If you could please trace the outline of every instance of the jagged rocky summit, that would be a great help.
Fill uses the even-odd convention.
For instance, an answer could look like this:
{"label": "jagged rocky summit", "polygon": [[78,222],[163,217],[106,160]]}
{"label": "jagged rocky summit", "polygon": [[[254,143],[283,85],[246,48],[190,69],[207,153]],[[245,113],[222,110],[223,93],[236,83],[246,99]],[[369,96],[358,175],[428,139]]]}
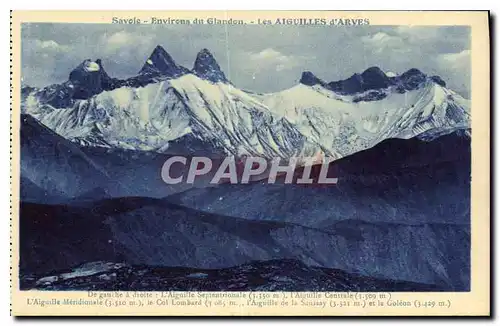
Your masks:
{"label": "jagged rocky summit", "polygon": [[150,56],[146,61],[139,73],[141,75],[148,74],[174,78],[189,73],[188,69],[177,64],[171,56],[167,52],[162,46],[157,45]]}
{"label": "jagged rocky summit", "polygon": [[214,82],[214,83],[219,82],[227,83],[229,82],[215,59],[208,49],[202,49],[197,55],[194,65],[193,70],[194,74],[195,74],[201,78]]}
{"label": "jagged rocky summit", "polygon": [[110,91],[122,87],[143,87],[149,84],[178,77],[192,73],[205,80],[216,83],[217,82],[229,83],[229,82],[212,54],[206,49],[202,49],[198,54],[192,71],[178,64],[162,46],[158,45],[145,62],[138,75],[125,79],[111,78],[105,70],[101,59],[92,60],[86,59],[70,72],[68,80],[64,83],[51,85],[40,90],[28,86],[22,87],[22,95],[25,99],[30,93],[35,92],[42,103],[47,104],[55,108],[66,108],[74,105],[75,101],[88,99],[105,91]]}
{"label": "jagged rocky summit", "polygon": [[447,84],[438,76],[428,76],[416,68],[412,68],[400,75],[389,76],[378,67],[370,67],[360,74],[357,73],[344,80],[326,82],[315,76],[312,72],[308,71],[304,72],[301,77],[300,83],[309,86],[319,85],[327,89],[343,95],[353,95],[368,92],[365,96],[354,99],[360,101],[370,101],[384,99],[388,94],[382,91],[392,87],[398,93],[403,93],[418,89],[427,81],[431,81],[445,88]]}

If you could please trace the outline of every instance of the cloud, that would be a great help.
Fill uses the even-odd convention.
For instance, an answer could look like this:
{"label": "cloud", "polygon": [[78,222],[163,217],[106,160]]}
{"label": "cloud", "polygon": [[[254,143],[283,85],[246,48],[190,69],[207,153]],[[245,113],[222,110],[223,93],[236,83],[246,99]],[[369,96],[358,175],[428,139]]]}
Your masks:
{"label": "cloud", "polygon": [[291,69],[297,66],[300,63],[301,59],[299,56],[286,55],[272,48],[267,48],[259,52],[253,53],[248,53],[249,59],[254,63],[254,67],[258,69],[268,69],[274,67],[276,71],[281,71]]}
{"label": "cloud", "polygon": [[36,39],[35,41],[34,39],[34,46],[37,52],[66,52],[70,51],[71,47],[70,46],[62,45],[53,40],[40,40]]}
{"label": "cloud", "polygon": [[117,52],[124,49],[128,49],[128,50],[139,47],[150,47],[153,39],[152,37],[145,35],[141,33],[133,33],[125,31],[120,31],[110,34],[106,33],[102,35],[100,39],[100,43],[107,53],[112,53]]}
{"label": "cloud", "polygon": [[466,65],[468,66],[470,62],[470,58],[471,52],[470,50],[464,50],[458,53],[449,53],[441,54],[438,58],[438,60],[445,64],[449,64],[450,66],[458,68],[458,67],[462,67]]}
{"label": "cloud", "polygon": [[418,42],[418,41],[434,39],[438,34],[439,29],[420,26],[400,26],[394,31],[402,37],[408,38],[410,42]]}
{"label": "cloud", "polygon": [[436,62],[442,74],[448,76],[449,79],[453,81],[453,89],[464,95],[468,97],[470,90],[471,66],[471,50],[464,50],[456,53],[445,53],[440,55],[436,58]]}
{"label": "cloud", "polygon": [[105,34],[105,39],[104,41],[110,46],[117,46],[119,47],[127,44],[135,38],[133,34],[125,32],[126,31],[120,31],[109,36]]}
{"label": "cloud", "polygon": [[389,50],[399,52],[407,52],[408,48],[406,47],[405,40],[401,36],[395,35],[391,35],[387,33],[383,32],[378,32],[372,35],[363,36],[361,39],[363,43],[367,46],[372,48],[376,53],[381,53],[384,51]]}
{"label": "cloud", "polygon": [[257,53],[252,53],[250,57],[254,60],[286,60],[287,57],[280,52],[275,50],[271,48],[267,48]]}
{"label": "cloud", "polygon": [[438,50],[445,41],[440,36],[440,30],[439,28],[416,26],[401,26],[385,31],[380,31],[373,34],[360,37],[365,46],[371,48],[374,52],[379,54],[388,51],[395,52],[400,54],[412,52],[419,52],[423,49],[431,52]]}

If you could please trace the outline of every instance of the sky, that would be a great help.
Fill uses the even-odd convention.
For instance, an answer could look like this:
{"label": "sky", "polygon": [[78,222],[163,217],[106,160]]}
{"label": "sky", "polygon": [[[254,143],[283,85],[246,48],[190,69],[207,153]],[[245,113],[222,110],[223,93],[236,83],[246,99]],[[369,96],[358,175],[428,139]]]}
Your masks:
{"label": "sky", "polygon": [[297,84],[303,71],[310,71],[325,81],[345,79],[372,66],[377,66],[386,72],[401,73],[411,68],[417,68],[429,75],[440,75],[450,88],[469,98],[471,70],[470,65],[470,28],[466,26],[427,27],[389,26],[282,26],[278,25],[266,26],[251,25],[241,26],[206,25],[128,25],[106,24],[37,24],[22,25],[22,84],[39,87],[66,81],[71,70],[85,59],[101,59],[105,70],[112,77],[123,78],[136,75],[157,44],[162,45],[177,63],[191,69],[198,51],[205,47],[210,50],[229,79],[236,86],[242,89],[258,92],[274,92],[289,88]]}

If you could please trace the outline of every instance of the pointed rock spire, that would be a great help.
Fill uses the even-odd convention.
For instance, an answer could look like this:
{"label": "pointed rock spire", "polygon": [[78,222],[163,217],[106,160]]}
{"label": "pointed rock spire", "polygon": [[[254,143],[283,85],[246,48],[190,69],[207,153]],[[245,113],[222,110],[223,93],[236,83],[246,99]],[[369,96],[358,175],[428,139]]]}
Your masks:
{"label": "pointed rock spire", "polygon": [[320,85],[324,86],[325,84],[322,80],[315,76],[312,72],[308,71],[304,71],[301,76],[300,83],[309,86]]}
{"label": "pointed rock spire", "polygon": [[161,45],[157,45],[149,57],[146,61],[139,73],[144,74],[159,75],[169,77],[176,77],[181,76],[189,72],[187,69],[179,65],[177,65],[173,59]]}
{"label": "pointed rock spire", "polygon": [[194,64],[193,71],[197,76],[215,83],[220,82],[229,83],[225,75],[222,71],[219,65],[213,56],[208,49],[202,49],[197,55],[196,59]]}
{"label": "pointed rock spire", "polygon": [[107,83],[110,78],[103,68],[100,58],[94,61],[87,59],[82,62],[82,63],[72,70],[69,76],[69,80],[74,90],[73,98],[78,99],[85,99],[90,97],[103,91],[104,87],[103,85]]}

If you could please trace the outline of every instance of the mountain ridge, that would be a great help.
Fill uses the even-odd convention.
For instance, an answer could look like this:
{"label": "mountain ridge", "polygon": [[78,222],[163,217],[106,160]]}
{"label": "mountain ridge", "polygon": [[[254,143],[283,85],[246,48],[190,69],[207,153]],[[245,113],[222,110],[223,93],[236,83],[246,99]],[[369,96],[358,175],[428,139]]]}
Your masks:
{"label": "mountain ridge", "polygon": [[[343,95],[351,95],[371,91],[375,91],[395,87],[396,92],[403,93],[413,90],[421,86],[424,82],[428,80],[446,88],[446,83],[438,76],[428,76],[416,68],[412,68],[399,75],[389,76],[377,66],[373,66],[368,68],[361,73],[357,73],[346,79],[328,82],[322,80],[309,71],[303,72],[301,77],[299,83],[309,86],[319,85],[327,89]],[[364,99],[365,101],[376,100],[384,98],[385,93],[379,93],[379,97],[368,97]]]}
{"label": "mountain ridge", "polygon": [[318,152],[338,158],[372,146],[386,138],[410,138],[424,133],[445,134],[458,129],[470,129],[470,103],[456,94],[428,80],[423,87],[403,94],[391,93],[376,101],[357,101],[355,97],[339,96],[325,89],[299,85],[283,92],[260,95],[252,95],[240,90],[229,84],[208,82],[190,73],[179,78],[153,83],[144,87],[134,88],[125,87],[100,93],[88,100],[81,100],[68,109],[57,109],[48,107],[29,97],[24,103],[23,112],[33,116],[62,136],[85,145],[159,151],[167,150],[172,142],[187,135],[193,140],[200,140],[233,155],[260,155],[266,157],[315,156]]}
{"label": "mountain ridge", "polygon": [[105,72],[101,60],[86,60],[71,72],[69,81],[58,86],[23,93],[22,112],[31,115],[56,132],[66,138],[86,146],[112,147],[163,152],[182,143],[214,148],[208,152],[235,155],[255,155],[267,157],[315,156],[319,154],[339,158],[370,147],[387,138],[411,138],[424,133],[430,138],[470,127],[470,102],[447,88],[440,78],[427,76],[417,69],[411,69],[400,75],[389,77],[378,67],[372,67],[343,81],[325,83],[310,72],[304,72],[300,83],[289,89],[277,93],[257,94],[243,91],[231,84],[208,49],[203,49],[198,53],[192,70],[179,66],[163,47],[157,46],[146,61],[138,76],[123,80],[112,78]]}
{"label": "mountain ridge", "polygon": [[146,74],[157,75],[174,78],[189,73],[189,70],[186,68],[177,64],[167,51],[161,46],[157,45],[139,72],[139,75]]}
{"label": "mountain ridge", "polygon": [[[214,83],[220,82],[225,83],[229,82],[212,53],[206,48],[201,49],[197,55],[192,70],[188,69],[176,63],[174,59],[161,45],[157,45],[139,71],[138,75],[123,79],[111,78],[104,70],[101,59],[92,60],[86,59],[70,72],[68,80],[61,84],[54,84],[38,90],[47,93],[62,93],[59,101],[48,99],[47,103],[57,108],[61,108],[70,103],[70,99],[87,99],[102,92],[125,86],[136,87],[142,87],[148,84],[171,78],[177,78],[192,73],[199,77]],[[343,94],[352,94],[359,93],[369,90],[376,90],[386,88],[390,86],[398,86],[398,92],[416,89],[424,80],[428,79],[446,88],[446,83],[438,76],[427,76],[416,68],[412,68],[402,74],[389,77],[379,67],[373,66],[360,73],[356,73],[347,79],[328,82],[322,80],[309,71],[303,71],[299,83],[309,86],[320,85],[329,90]],[[31,89],[30,85],[24,85],[23,90]],[[50,88],[56,88],[56,90],[51,92]]]}
{"label": "mountain ridge", "polygon": [[229,82],[224,73],[217,62],[214,57],[208,49],[204,48],[198,52],[192,69],[193,73],[201,78],[217,83],[218,82],[229,83]]}
{"label": "mountain ridge", "polygon": [[[305,264],[314,266],[339,269],[371,277],[396,279],[414,282],[441,284],[451,289],[465,289],[468,283],[463,280],[468,273],[464,270],[452,268],[458,263],[452,259],[436,263],[436,259],[444,254],[460,257],[460,266],[465,266],[467,250],[452,245],[466,239],[467,226],[434,224],[423,226],[399,225],[368,223],[369,229],[364,222],[361,228],[347,220],[337,230],[334,226],[328,231],[272,221],[253,221],[199,211],[165,202],[158,204],[148,202],[144,206],[139,202],[137,208],[130,207],[125,211],[115,211],[111,214],[101,214],[90,206],[64,206],[21,203],[22,218],[19,226],[23,243],[20,269],[27,272],[34,270],[45,272],[71,267],[87,262],[100,260],[162,266],[179,266],[201,268],[224,268],[259,260],[295,258]],[[449,242],[430,246],[435,236],[446,236]],[[419,250],[414,250],[413,245],[425,250],[430,255],[419,255]],[[382,236],[388,227],[392,237]],[[124,200],[116,199],[116,207]],[[385,241],[384,246],[378,246],[381,240]],[[399,264],[393,264],[393,259],[397,259]]]}

